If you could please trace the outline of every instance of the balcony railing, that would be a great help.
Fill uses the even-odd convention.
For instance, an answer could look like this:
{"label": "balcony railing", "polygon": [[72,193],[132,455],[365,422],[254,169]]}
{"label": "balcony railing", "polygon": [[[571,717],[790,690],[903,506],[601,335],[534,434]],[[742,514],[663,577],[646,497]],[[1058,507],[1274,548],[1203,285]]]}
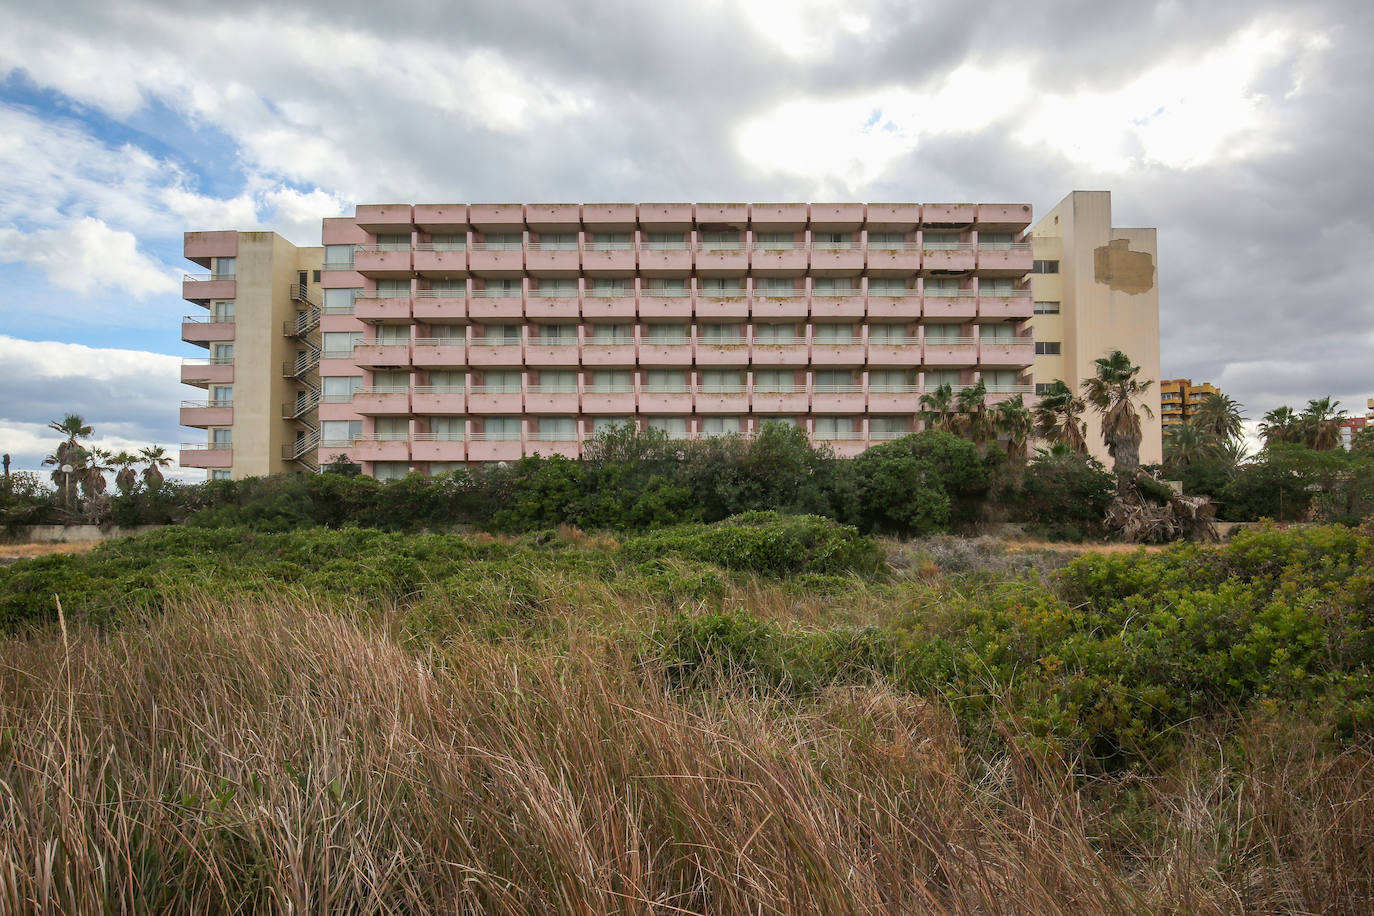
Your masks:
{"label": "balcony railing", "polygon": [[479,347],[505,347],[510,346],[517,347],[523,343],[522,338],[491,337],[474,337],[472,341],[472,346]]}
{"label": "balcony railing", "polygon": [[813,433],[815,439],[821,441],[854,441],[863,439],[863,435],[860,431],[854,430],[836,430],[823,432],[818,430]]}
{"label": "balcony railing", "polygon": [[876,288],[869,286],[868,293],[868,297],[879,297],[894,298],[913,297],[921,295],[920,289],[912,287],[880,287]]}
{"label": "balcony railing", "polygon": [[919,386],[912,384],[870,384],[868,387],[868,394],[912,394],[920,392]]}
{"label": "balcony railing", "polygon": [[917,242],[911,241],[874,241],[870,239],[867,244],[868,250],[879,251],[913,251],[920,250],[924,247]]}
{"label": "balcony railing", "polygon": [[953,242],[955,241],[932,240],[922,240],[921,247],[923,251],[953,251],[970,252],[974,250],[974,246],[972,242],[963,241]]}
{"label": "balcony railing", "polygon": [[647,240],[641,243],[641,250],[662,251],[667,251],[688,250],[688,244],[685,240],[667,240],[651,241]]}
{"label": "balcony railing", "polygon": [[379,386],[371,386],[358,388],[354,390],[355,397],[358,395],[388,395],[409,394],[411,388],[407,385],[383,385]]}
{"label": "balcony railing", "polygon": [[601,384],[591,383],[584,386],[584,392],[588,394],[603,395],[629,395],[634,394],[634,390],[633,385],[612,383],[610,384]]}
{"label": "balcony railing", "polygon": [[974,346],[977,342],[977,338],[960,336],[962,337],[942,338],[933,338],[929,337],[925,338],[926,345],[960,346]]}
{"label": "balcony railing", "polygon": [[869,337],[869,344],[872,346],[908,346],[919,345],[920,341],[920,337],[908,336],[901,337]]}
{"label": "balcony railing", "polygon": [[1032,290],[1019,288],[1006,288],[996,287],[994,288],[980,288],[978,292],[979,296],[986,298],[1000,298],[1029,297]]}
{"label": "balcony railing", "polygon": [[473,295],[477,298],[521,298],[523,292],[520,287],[508,288],[482,288],[473,290]]}
{"label": "balcony railing", "polygon": [[522,394],[522,388],[518,385],[493,385],[475,384],[471,386],[471,394],[497,395],[495,394],[518,395]]}
{"label": "balcony railing", "polygon": [[180,407],[197,409],[202,408],[230,408],[234,405],[232,399],[212,399],[208,400],[182,400]]}
{"label": "balcony railing", "polygon": [[464,395],[466,392],[466,386],[462,385],[442,385],[432,386],[415,386],[411,389],[414,394],[425,395]]}
{"label": "balcony railing", "polygon": [[576,286],[570,287],[535,287],[531,289],[529,293],[532,298],[575,298],[579,295]]}
{"label": "balcony railing", "polygon": [[817,297],[830,297],[841,298],[852,297],[863,294],[860,289],[850,286],[812,286],[811,295]]}
{"label": "balcony railing", "polygon": [[209,441],[201,440],[203,441],[188,443],[180,443],[180,450],[207,450],[232,449],[232,441],[219,442]]}
{"label": "balcony railing", "polygon": [[646,336],[640,340],[641,346],[686,346],[691,342],[689,338],[685,336],[681,337],[659,338]]}
{"label": "balcony railing", "polygon": [[576,395],[578,392],[576,382],[546,385],[540,384],[529,385],[527,390],[529,394],[552,395]]}
{"label": "balcony railing", "polygon": [[677,384],[651,384],[641,387],[641,393],[651,395],[680,394],[686,394],[691,392],[691,386],[685,383]]}
{"label": "balcony railing", "polygon": [[550,242],[532,241],[527,244],[527,250],[536,251],[569,251],[574,252],[580,250],[577,241],[563,242]]}
{"label": "balcony railing", "polygon": [[382,253],[405,252],[411,251],[411,245],[408,241],[407,243],[384,243],[369,245],[363,245],[355,246],[355,253]]}
{"label": "balcony railing", "polygon": [[411,342],[417,347],[466,346],[466,337],[445,337],[443,338],[414,338]]}
{"label": "balcony railing", "polygon": [[728,288],[710,287],[698,289],[698,295],[702,297],[711,298],[741,298],[745,296],[746,290],[742,287]]}
{"label": "balcony railing", "polygon": [[1027,242],[987,242],[980,239],[978,243],[978,249],[982,251],[1010,251],[1025,252],[1031,250],[1031,243]]}
{"label": "balcony railing", "polygon": [[861,243],[851,240],[831,241],[813,240],[811,246],[813,250],[849,250],[861,248]]}
{"label": "balcony railing", "polygon": [[496,442],[517,442],[521,441],[521,436],[519,432],[512,433],[504,431],[494,432],[489,432],[485,431],[475,431],[469,436],[469,441]]}
{"label": "balcony railing", "polygon": [[182,366],[230,366],[234,365],[234,357],[211,357],[203,358],[183,358],[182,362]]}
{"label": "balcony railing", "polygon": [[986,385],[985,390],[990,394],[1034,394],[1034,386],[1026,384],[1014,384],[1012,385]]}
{"label": "balcony railing", "polygon": [[792,346],[805,344],[807,339],[803,336],[755,338],[754,343],[760,346]]}
{"label": "balcony railing", "polygon": [[863,385],[855,383],[839,383],[835,384],[827,383],[819,383],[812,386],[813,393],[820,394],[850,394],[863,393]]}
{"label": "balcony railing", "polygon": [[973,288],[963,288],[927,287],[924,292],[924,295],[929,298],[955,298],[970,297],[974,295]]}
{"label": "balcony railing", "polygon": [[327,315],[354,315],[354,306],[351,302],[345,305],[324,305],[321,309],[322,314]]}
{"label": "balcony railing", "polygon": [[354,262],[352,258],[344,260],[324,261],[322,269],[327,271],[354,270]]}
{"label": "balcony railing", "polygon": [[751,243],[751,249],[758,251],[784,251],[802,249],[806,247],[805,242],[794,240],[770,241],[760,241],[756,240]]}
{"label": "balcony railing", "polygon": [[646,286],[643,290],[643,296],[654,298],[682,298],[686,297],[690,294],[690,290],[685,287],[664,287]]}
{"label": "balcony railing", "polygon": [[630,287],[617,288],[599,287],[591,287],[586,290],[586,296],[594,298],[629,298],[634,296],[634,289]]}
{"label": "balcony railing", "polygon": [[742,383],[733,385],[723,384],[719,384],[699,383],[696,387],[696,392],[700,394],[718,394],[743,395],[747,393],[747,389]]}
{"label": "balcony railing", "polygon": [[415,251],[462,251],[466,249],[466,245],[465,241],[458,241],[456,242],[418,242],[413,245]]}
{"label": "balcony railing", "polygon": [[491,242],[481,241],[472,243],[471,249],[475,251],[522,251],[524,247],[523,242]]}
{"label": "balcony railing", "polygon": [[209,282],[236,279],[236,273],[198,273],[194,274],[184,274],[184,281],[196,283],[201,282]]}
{"label": "balcony railing", "polygon": [[447,433],[421,432],[413,434],[411,438],[415,441],[434,442],[462,442],[466,441],[466,436],[464,432]]}
{"label": "balcony railing", "polygon": [[454,289],[430,288],[416,289],[413,294],[417,298],[465,298],[467,294],[466,285]]}
{"label": "balcony railing", "polygon": [[702,251],[735,251],[742,252],[746,249],[743,240],[723,241],[707,241],[703,240],[697,242],[697,250]]}
{"label": "balcony railing", "polygon": [[741,347],[746,346],[748,342],[746,338],[742,336],[733,336],[731,337],[702,337],[698,339],[698,344],[703,346],[726,347]]}
{"label": "balcony railing", "polygon": [[535,335],[531,335],[528,341],[529,346],[549,346],[553,347],[564,346],[577,346],[579,341],[576,337],[546,337]]}
{"label": "balcony railing", "polygon": [[870,430],[869,439],[875,441],[888,441],[903,437],[911,433],[911,429],[889,429],[885,430]]}
{"label": "balcony railing", "polygon": [[412,343],[411,338],[407,338],[394,340],[365,338],[358,341],[356,347],[407,347]]}
{"label": "balcony railing", "polygon": [[616,241],[612,242],[604,241],[593,241],[587,245],[588,250],[601,251],[624,251],[633,250],[634,246],[632,241]]}
{"label": "balcony railing", "polygon": [[332,438],[323,438],[316,440],[320,449],[331,448],[349,448],[353,446],[357,440],[351,437],[342,439]]}

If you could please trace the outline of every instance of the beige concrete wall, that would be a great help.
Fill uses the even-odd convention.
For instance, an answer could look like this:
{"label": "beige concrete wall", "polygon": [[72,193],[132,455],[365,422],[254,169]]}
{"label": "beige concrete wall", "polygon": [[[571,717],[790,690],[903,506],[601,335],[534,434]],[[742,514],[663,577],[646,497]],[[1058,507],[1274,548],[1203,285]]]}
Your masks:
{"label": "beige concrete wall", "polygon": [[[1079,391],[1083,380],[1093,374],[1095,360],[1115,348],[1124,351],[1141,370],[1139,379],[1152,382],[1148,395],[1141,400],[1143,436],[1141,447],[1141,463],[1159,463],[1162,453],[1157,391],[1160,373],[1157,244],[1155,229],[1122,229],[1112,227],[1109,191],[1073,191],[1031,228],[1036,260],[1059,259],[1059,274],[1035,274],[1032,282],[1035,300],[1059,299],[1062,310],[1057,322],[1045,320],[1052,316],[1035,316],[1032,323],[1037,341],[1059,339],[1062,346],[1062,357],[1037,357],[1035,369],[1037,383],[1062,378]],[[1094,455],[1110,466],[1097,417],[1090,410],[1087,416],[1089,443]]]}

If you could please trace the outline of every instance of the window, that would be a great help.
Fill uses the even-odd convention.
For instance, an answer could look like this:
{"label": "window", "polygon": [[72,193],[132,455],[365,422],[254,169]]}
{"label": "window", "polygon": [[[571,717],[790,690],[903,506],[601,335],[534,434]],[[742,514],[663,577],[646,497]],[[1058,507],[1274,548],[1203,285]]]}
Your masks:
{"label": "window", "polygon": [[376,371],[372,373],[372,391],[380,393],[408,393],[410,385],[410,375],[408,371],[402,370],[400,371]]}
{"label": "window", "polygon": [[321,282],[321,270],[312,270],[312,282],[317,284]]}
{"label": "window", "polygon": [[1059,260],[1035,260],[1033,263],[1033,273],[1042,274],[1055,274],[1059,273]]}
{"label": "window", "polygon": [[598,345],[625,345],[633,343],[634,338],[633,325],[626,323],[619,323],[615,324],[597,324],[593,326],[591,342]]}
{"label": "window", "polygon": [[228,469],[211,469],[209,475],[209,480],[227,480],[231,479],[231,471]]}
{"label": "window", "polygon": [[868,282],[868,291],[870,296],[880,296],[897,297],[907,295],[912,291],[906,285],[906,281],[901,278],[870,278]]}
{"label": "window", "polygon": [[925,387],[927,391],[932,391],[942,385],[948,385],[956,391],[963,387],[962,373],[958,370],[928,370],[925,374]]}
{"label": "window", "polygon": [[322,386],[322,398],[327,403],[344,403],[351,402],[356,391],[362,387],[363,380],[361,376],[327,376],[321,378]]}
{"label": "window", "polygon": [[337,288],[323,290],[323,310],[325,314],[353,314],[355,297],[359,290],[355,288]]}
{"label": "window", "polygon": [[851,370],[819,370],[814,373],[813,383],[815,391],[823,393],[848,392],[856,388],[854,376]]}
{"label": "window", "polygon": [[1017,386],[1017,373],[1013,370],[983,370],[981,374],[981,379],[989,392],[1010,392]]}
{"label": "window", "polygon": [[523,246],[523,234],[519,232],[497,233],[485,235],[479,247],[489,250],[520,250]]}
{"label": "window", "polygon": [[212,276],[217,279],[221,278],[226,279],[233,279],[236,275],[236,258],[230,257],[221,257],[212,259]]}
{"label": "window", "polygon": [[646,391],[653,393],[685,393],[687,389],[685,370],[648,370]]}
{"label": "window", "polygon": [[485,393],[517,394],[521,392],[521,372],[517,370],[501,370],[499,371],[488,371],[482,376],[481,390]]}
{"label": "window", "polygon": [[731,231],[709,231],[700,233],[700,246],[703,250],[738,249],[742,247],[739,231],[729,230]]}
{"label": "window", "polygon": [[543,441],[575,441],[577,437],[577,425],[574,417],[540,417],[538,421],[537,438]]}
{"label": "window", "polygon": [[875,393],[906,393],[913,390],[914,373],[902,370],[870,370],[869,375],[869,391]]}
{"label": "window", "polygon": [[796,288],[796,284],[794,278],[755,278],[754,283],[754,289],[756,294],[773,297],[787,297],[796,295],[800,292]]}
{"label": "window", "polygon": [[591,419],[591,435],[598,436],[615,428],[633,424],[632,418],[621,416],[598,416]]}
{"label": "window", "polygon": [[743,280],[735,278],[700,278],[699,283],[699,290],[702,295],[713,297],[721,297],[742,296],[744,291]]}
{"label": "window", "polygon": [[649,429],[658,430],[666,433],[668,438],[674,440],[681,440],[687,438],[687,423],[685,417],[652,417],[647,420],[646,424]]}
{"label": "window", "polygon": [[876,440],[888,440],[902,437],[910,432],[910,420],[905,416],[875,416],[870,419],[870,438]]}
{"label": "window", "polygon": [[671,232],[667,233],[657,232],[651,232],[645,238],[644,247],[651,250],[661,250],[684,249],[686,245],[685,236],[680,232]]}
{"label": "window", "polygon": [[868,246],[872,248],[898,250],[905,248],[907,243],[906,234],[901,232],[869,232],[868,237]]}
{"label": "window", "polygon": [[963,291],[960,280],[956,278],[927,278],[924,283],[925,295],[936,297],[958,297]]}
{"label": "window", "polygon": [[741,430],[740,418],[736,416],[705,416],[701,422],[701,432],[703,436],[714,437],[739,434]]}
{"label": "window", "polygon": [[1013,281],[1009,278],[991,279],[985,279],[979,280],[979,290],[981,295],[1003,297],[1012,295],[1014,291]]}
{"label": "window", "polygon": [[597,278],[592,280],[589,295],[596,297],[627,297],[633,295],[633,285],[631,280],[625,279],[613,279]]}
{"label": "window", "polygon": [[1034,392],[1037,397],[1041,397],[1048,394],[1054,383],[1035,383]]}
{"label": "window", "polygon": [[378,279],[376,283],[376,298],[405,298],[410,295],[411,287],[410,281],[406,279]]}
{"label": "window", "polygon": [[908,342],[908,327],[904,324],[889,324],[882,323],[869,325],[869,339],[871,343],[898,345]]}
{"label": "window", "polygon": [[409,233],[396,233],[392,234],[379,234],[375,236],[375,250],[386,252],[409,251],[411,246],[411,237]]}
{"label": "window", "polygon": [[432,250],[440,251],[449,250],[463,250],[466,246],[466,233],[451,233],[449,234],[435,234],[431,236],[430,246]]}
{"label": "window", "polygon": [[1060,355],[1061,351],[1061,343],[1050,341],[1037,341],[1035,345],[1035,351],[1036,355]]}
{"label": "window", "polygon": [[432,461],[428,463],[429,467],[429,472],[431,476],[437,476],[450,473],[465,468],[465,463],[456,461]]}
{"label": "window", "polygon": [[478,296],[485,298],[519,298],[522,294],[522,281],[518,279],[499,279],[491,278],[483,280],[484,285],[482,289],[475,291]]}
{"label": "window", "polygon": [[565,394],[577,392],[577,376],[574,371],[566,370],[540,370],[538,374],[538,392],[543,393],[561,393]]}
{"label": "window", "polygon": [[232,428],[211,428],[209,442],[213,448],[230,448],[232,445]]}
{"label": "window", "polygon": [[685,280],[681,279],[652,279],[646,281],[645,293],[650,296],[666,298],[673,298],[686,296],[687,290]]}
{"label": "window", "polygon": [[219,323],[229,323],[234,321],[235,307],[235,302],[232,300],[217,300],[212,303],[211,310],[211,321]]}
{"label": "window", "polygon": [[352,445],[356,439],[361,436],[362,426],[362,420],[327,420],[321,422],[321,439],[320,443],[322,447],[347,447]]}
{"label": "window", "polygon": [[465,373],[461,371],[431,371],[428,375],[428,387],[432,393],[465,393]]}
{"label": "window", "polygon": [[377,343],[384,345],[403,345],[410,343],[410,325],[379,325],[377,329]]}
{"label": "window", "polygon": [[987,233],[979,232],[978,237],[978,247],[983,250],[1010,250],[1014,242],[1014,235],[1010,233]]}
{"label": "window", "polygon": [[854,342],[854,326],[850,324],[819,324],[814,327],[814,338],[816,342],[835,345],[849,344]]}
{"label": "window", "polygon": [[632,248],[632,239],[630,233],[597,233],[593,235],[592,247],[596,250],[628,250]]}
{"label": "window", "polygon": [[764,250],[785,250],[795,248],[797,244],[793,233],[787,232],[773,232],[769,233],[756,233],[754,237],[755,247]]}
{"label": "window", "polygon": [[544,346],[575,346],[578,342],[577,326],[572,324],[543,324],[532,326],[531,344],[536,344]]}
{"label": "window", "polygon": [[373,475],[375,479],[384,481],[401,479],[407,476],[411,470],[407,461],[375,461],[373,465]]}
{"label": "window", "polygon": [[796,323],[764,323],[755,326],[755,341],[762,344],[789,344],[795,342],[798,338]]}
{"label": "window", "polygon": [[686,344],[688,339],[687,326],[683,324],[650,324],[645,327],[647,340],[652,343],[662,345]]}
{"label": "window", "polygon": [[323,265],[325,270],[349,270],[353,269],[355,245],[324,245],[324,260]]}
{"label": "window", "polygon": [[1010,342],[1015,340],[1016,336],[1015,328],[1011,325],[1006,323],[979,325],[979,335],[981,340],[992,342]]}
{"label": "window", "polygon": [[815,278],[813,282],[813,294],[819,296],[847,296],[854,295],[856,291],[854,280],[850,278]]}
{"label": "window", "polygon": [[931,324],[924,327],[924,334],[926,341],[931,343],[946,344],[959,342],[962,337],[962,326],[953,324]]}
{"label": "window", "polygon": [[210,387],[210,406],[219,407],[231,407],[233,404],[233,387],[229,385],[217,385]]}
{"label": "window", "polygon": [[705,343],[724,346],[740,344],[744,343],[743,325],[736,323],[703,323],[699,325],[700,339]]}
{"label": "window", "polygon": [[438,343],[462,345],[466,338],[466,328],[461,325],[448,325],[439,324],[429,326],[428,338]]}
{"label": "window", "polygon": [[483,437],[490,441],[517,441],[521,439],[521,418],[516,416],[495,416],[485,418],[484,425]]}
{"label": "window", "polygon": [[796,391],[796,378],[793,370],[759,370],[754,373],[754,391],[764,393],[790,393]]}
{"label": "window", "polygon": [[821,440],[846,440],[856,438],[854,418],[845,416],[816,416],[815,421],[815,438]]}
{"label": "window", "polygon": [[578,236],[576,232],[570,233],[540,233],[537,242],[538,248],[545,250],[578,250]]}
{"label": "window", "polygon": [[537,285],[532,291],[534,295],[544,298],[573,298],[577,296],[577,281],[573,279],[541,279],[537,281]]}
{"label": "window", "polygon": [[518,346],[521,342],[521,324],[493,324],[484,326],[482,338],[473,342],[488,346]]}
{"label": "window", "polygon": [[813,247],[827,249],[839,249],[852,247],[852,236],[846,233],[836,232],[813,232]]}
{"label": "window", "polygon": [[770,423],[793,428],[797,427],[799,424],[795,416],[767,416],[759,418],[759,423],[760,427]]}
{"label": "window", "polygon": [[404,417],[378,417],[374,422],[374,435],[377,440],[386,441],[403,441],[409,439],[409,420]]}
{"label": "window", "polygon": [[922,248],[929,251],[940,250],[957,250],[960,246],[960,237],[958,233],[942,232],[924,232],[922,238]]}
{"label": "window", "polygon": [[1060,302],[1056,301],[1035,301],[1033,310],[1034,314],[1060,314]]}
{"label": "window", "polygon": [[210,348],[211,352],[210,363],[216,365],[229,365],[233,363],[234,353],[234,344],[230,343],[213,343]]}
{"label": "window", "polygon": [[633,389],[633,382],[631,370],[599,370],[592,372],[590,390],[596,393],[630,393]]}
{"label": "window", "polygon": [[362,340],[362,332],[323,332],[321,336],[322,342],[323,356],[327,358],[350,358],[357,343]]}
{"label": "window", "polygon": [[707,393],[736,393],[745,391],[743,371],[733,370],[705,370],[700,373],[701,391]]}

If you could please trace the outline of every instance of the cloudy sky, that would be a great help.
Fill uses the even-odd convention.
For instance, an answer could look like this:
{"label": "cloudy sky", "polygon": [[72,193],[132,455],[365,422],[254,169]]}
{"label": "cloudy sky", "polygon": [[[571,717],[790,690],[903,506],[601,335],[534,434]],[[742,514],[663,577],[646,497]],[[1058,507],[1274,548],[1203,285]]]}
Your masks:
{"label": "cloudy sky", "polygon": [[179,339],[183,230],[270,227],[299,244],[318,244],[320,219],[364,202],[755,200],[1028,201],[1042,214],[1073,188],[1112,190],[1116,225],[1159,227],[1163,373],[1216,382],[1256,416],[1274,406],[1330,394],[1359,411],[1372,394],[1374,218],[1374,5],[1366,0],[1106,3],[1089,0],[988,0],[975,6],[928,0],[696,0],[692,3],[509,0],[484,4],[334,1],[329,3],[11,2],[0,35],[0,449],[30,468],[53,446],[43,424],[69,410],[82,413],[114,447],[201,437],[176,425],[177,401],[199,393],[177,385],[178,357],[204,354]]}

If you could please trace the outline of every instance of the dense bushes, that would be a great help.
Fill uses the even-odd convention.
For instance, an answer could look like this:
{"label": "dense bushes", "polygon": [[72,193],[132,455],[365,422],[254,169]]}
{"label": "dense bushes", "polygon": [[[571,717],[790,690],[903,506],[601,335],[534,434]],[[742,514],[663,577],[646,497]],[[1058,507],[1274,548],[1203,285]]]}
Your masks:
{"label": "dense bushes", "polygon": [[686,526],[662,530],[626,543],[623,550],[630,558],[643,559],[674,555],[690,559],[716,563],[726,568],[768,575],[782,575],[806,572],[824,574],[858,573],[872,575],[884,566],[883,552],[874,542],[859,535],[856,529],[814,516],[780,516],[774,513],[759,512],[746,514],[709,527]]}
{"label": "dense bushes", "polygon": [[1073,454],[1047,454],[1039,455],[1029,463],[1020,488],[1012,488],[1005,495],[1013,517],[1026,525],[1028,531],[1051,539],[1076,541],[1103,534],[1105,512],[1115,493],[1116,478],[1092,457]]}

